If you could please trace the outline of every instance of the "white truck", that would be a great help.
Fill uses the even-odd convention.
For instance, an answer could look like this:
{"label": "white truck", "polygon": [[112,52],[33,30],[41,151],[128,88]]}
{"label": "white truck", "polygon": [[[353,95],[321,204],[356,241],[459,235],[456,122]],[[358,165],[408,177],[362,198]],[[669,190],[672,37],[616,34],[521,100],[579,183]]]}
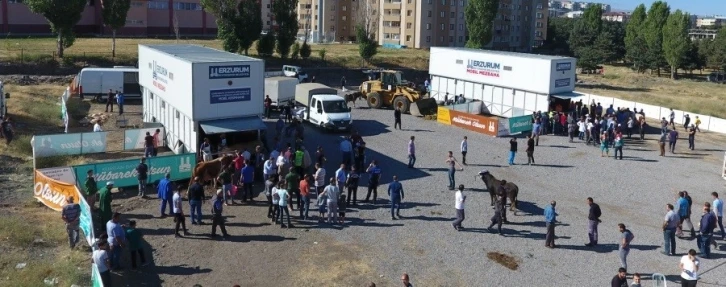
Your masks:
{"label": "white truck", "polygon": [[288,77],[273,77],[269,78],[265,78],[265,95],[270,97],[272,101],[272,107],[277,108],[284,105],[289,102],[295,100],[295,88],[298,83],[298,80]]}
{"label": "white truck", "polygon": [[113,68],[85,68],[80,71],[73,80],[72,88],[72,94],[104,100],[110,90],[115,93],[117,91],[123,92],[126,99],[141,99],[141,87],[139,83],[139,69],[131,67],[117,66]]}
{"label": "white truck", "polygon": [[332,130],[340,130],[347,131],[351,129],[352,123],[351,108],[348,107],[345,100],[337,94],[337,90],[318,83],[305,83],[296,85],[295,99],[298,105],[303,106],[296,111],[296,117],[304,121],[307,121],[322,128]]}

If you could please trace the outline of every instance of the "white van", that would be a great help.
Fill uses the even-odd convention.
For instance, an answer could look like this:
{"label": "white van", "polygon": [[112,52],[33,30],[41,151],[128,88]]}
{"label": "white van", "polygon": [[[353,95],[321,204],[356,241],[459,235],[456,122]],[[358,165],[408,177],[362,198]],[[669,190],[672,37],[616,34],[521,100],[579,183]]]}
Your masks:
{"label": "white van", "polygon": [[73,81],[72,89],[72,93],[84,97],[105,99],[110,89],[115,93],[117,90],[122,92],[126,99],[141,99],[141,87],[139,84],[138,68],[120,67],[118,68],[85,68],[80,71]]}
{"label": "white van", "polygon": [[298,66],[284,65],[282,71],[283,69],[283,75],[287,77],[292,77],[297,78],[300,83],[306,82],[308,79],[308,73],[304,72],[302,68]]}

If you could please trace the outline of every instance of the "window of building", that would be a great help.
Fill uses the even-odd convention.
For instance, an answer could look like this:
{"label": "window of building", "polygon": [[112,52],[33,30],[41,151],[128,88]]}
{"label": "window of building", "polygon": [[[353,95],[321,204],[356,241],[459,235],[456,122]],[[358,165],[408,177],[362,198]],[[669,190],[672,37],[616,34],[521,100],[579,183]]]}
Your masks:
{"label": "window of building", "polygon": [[439,37],[439,42],[442,43],[444,42],[444,37],[442,36]]}
{"label": "window of building", "polygon": [[451,6],[456,6],[456,0],[451,0],[450,5]]}
{"label": "window of building", "polygon": [[336,17],[335,19],[335,15],[331,15],[330,20],[331,21],[335,21]]}
{"label": "window of building", "polygon": [[332,4],[331,11],[336,11],[336,7],[337,6],[333,5]]}
{"label": "window of building", "polygon": [[543,27],[543,23],[539,21],[536,22],[536,26],[537,28],[541,28]]}
{"label": "window of building", "polygon": [[130,24],[139,25],[143,24],[145,22],[142,20],[128,20],[127,18],[126,23],[126,24]]}
{"label": "window of building", "polygon": [[441,0],[441,5],[446,5],[446,0]]}
{"label": "window of building", "polygon": [[169,8],[168,6],[168,2],[160,1],[149,1],[148,4],[148,9],[155,9],[164,10]]}
{"label": "window of building", "polygon": [[410,22],[406,24],[406,28],[409,29],[413,28],[412,27],[412,22],[411,24]]}
{"label": "window of building", "polygon": [[459,24],[459,31],[463,31],[464,29],[464,25],[463,24]]}
{"label": "window of building", "polygon": [[452,43],[454,42],[454,36],[449,36],[449,42]]}
{"label": "window of building", "polygon": [[341,7],[342,11],[347,11],[347,5],[346,7],[345,5]]}
{"label": "window of building", "polygon": [[455,28],[455,24],[450,24],[450,30],[452,30],[452,32]]}
{"label": "window of building", "polygon": [[441,18],[445,17],[445,12],[443,11],[440,12],[440,16]]}
{"label": "window of building", "polygon": [[541,37],[542,36],[542,32],[540,31],[536,31],[535,34],[536,36]]}
{"label": "window of building", "polygon": [[528,16],[525,16],[524,19],[525,23],[526,22],[530,21],[528,20]]}
{"label": "window of building", "polygon": [[268,9],[272,8],[271,7],[271,4],[267,4],[266,7]]}
{"label": "window of building", "polygon": [[459,36],[458,38],[458,42],[463,42],[463,38],[465,38],[463,36]]}
{"label": "window of building", "polygon": [[411,16],[412,14],[412,10],[407,10],[407,16]]}
{"label": "window of building", "polygon": [[464,12],[460,12],[459,17],[460,19],[464,19],[465,15],[464,17]]}
{"label": "window of building", "polygon": [[407,3],[410,4],[412,3],[412,0],[407,0]]}
{"label": "window of building", "polygon": [[426,30],[431,30],[431,25],[432,24],[428,23],[426,25]]}
{"label": "window of building", "polygon": [[538,12],[539,13],[536,13],[537,20],[538,19],[542,19],[543,17],[543,13]]}
{"label": "window of building", "polygon": [[450,18],[455,18],[456,16],[456,12],[450,12]]}
{"label": "window of building", "polygon": [[427,0],[427,4],[432,4],[433,0]]}
{"label": "window of building", "polygon": [[179,2],[174,2],[174,10],[202,10],[201,4],[197,3]]}
{"label": "window of building", "polygon": [[373,4],[376,4],[376,0],[371,0],[372,5]]}
{"label": "window of building", "polygon": [[432,12],[430,9],[427,14],[428,14],[428,17],[432,17]]}
{"label": "window of building", "polygon": [[346,17],[345,15],[341,17],[342,22],[343,21],[347,21],[347,15]]}
{"label": "window of building", "polygon": [[431,42],[431,37],[430,36],[426,36],[426,41],[427,43]]}
{"label": "window of building", "polygon": [[331,24],[330,31],[335,31],[335,27],[336,26],[332,25]]}
{"label": "window of building", "polygon": [[539,3],[536,5],[537,9],[543,9],[543,5],[540,3]]}
{"label": "window of building", "polygon": [[443,31],[445,30],[445,24],[441,23],[443,24],[440,24],[440,30]]}
{"label": "window of building", "polygon": [[[318,9],[318,5],[316,4],[314,9],[317,10]],[[270,5],[270,4],[267,5],[269,9]]]}
{"label": "window of building", "polygon": [[131,7],[140,8],[138,7],[143,7],[143,5],[144,3],[139,1],[135,1],[131,3]]}
{"label": "window of building", "polygon": [[266,21],[266,25],[270,25],[270,21]]}
{"label": "window of building", "polygon": [[525,7],[525,11],[528,11],[529,10],[529,6],[527,5],[523,6]]}
{"label": "window of building", "polygon": [[516,36],[516,41],[519,42],[520,41],[520,37],[518,36]]}
{"label": "window of building", "polygon": [[410,42],[412,37],[410,36],[412,35],[407,35],[406,38],[406,42]]}
{"label": "window of building", "polygon": [[459,2],[459,6],[463,6],[461,7],[465,6],[465,0],[460,0]]}

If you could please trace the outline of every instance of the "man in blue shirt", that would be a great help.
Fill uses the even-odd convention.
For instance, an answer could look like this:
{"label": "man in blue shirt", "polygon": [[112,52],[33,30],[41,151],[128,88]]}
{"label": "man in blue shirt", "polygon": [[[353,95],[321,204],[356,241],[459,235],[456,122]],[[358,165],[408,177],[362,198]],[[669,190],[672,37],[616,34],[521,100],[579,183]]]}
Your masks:
{"label": "man in blue shirt", "polygon": [[252,187],[254,180],[254,167],[250,163],[250,161],[246,159],[245,162],[245,167],[241,171],[241,178],[240,180],[243,184],[243,191],[242,198],[246,203],[248,196],[250,201],[253,201],[253,191]]}
{"label": "man in blue shirt", "polygon": [[536,119],[534,125],[533,123],[532,132],[532,136],[535,140],[535,145],[538,146],[539,136],[541,132],[541,124],[540,119]]}
{"label": "man in blue shirt", "polygon": [[555,248],[555,243],[554,245],[555,237],[556,210],[555,212],[556,201],[553,200],[544,210],[544,214],[546,226],[546,235],[545,246],[549,248]]}
{"label": "man in blue shirt", "polygon": [[119,107],[119,115],[123,114],[123,110],[124,102],[125,97],[123,93],[117,90],[116,93],[116,100]]}
{"label": "man in blue shirt", "polygon": [[401,183],[397,181],[397,176],[393,175],[393,182],[389,184],[388,189],[388,194],[390,198],[391,202],[391,212],[392,220],[397,220],[396,216],[401,219],[400,213],[400,209],[401,201],[404,197],[404,192]]}
{"label": "man in blue shirt", "polygon": [[158,197],[161,201],[160,205],[160,209],[161,217],[166,217],[166,207],[168,204],[171,214],[172,212],[172,200],[174,193],[174,189],[173,184],[170,180],[170,173],[166,173],[165,178],[161,179],[158,185],[158,189],[157,193]]}
{"label": "man in blue shirt", "polygon": [[679,197],[676,205],[678,206],[678,214],[680,218],[680,223],[679,221],[680,228],[677,232],[676,236],[683,237],[683,232],[684,224],[686,220],[691,227],[691,236],[695,236],[695,231],[692,223],[690,220],[690,204],[685,196],[685,192],[682,191],[678,193]]}
{"label": "man in blue shirt", "polygon": [[699,232],[700,234],[697,239],[697,243],[699,247],[702,258],[710,258],[710,249],[713,232],[716,226],[716,219],[715,215],[711,212],[709,203],[706,203],[703,207],[703,214],[700,221],[700,227]]}
{"label": "man in blue shirt", "polygon": [[108,236],[108,243],[112,246],[111,251],[111,269],[120,269],[120,259],[122,252],[123,247],[125,247],[126,243],[125,231],[119,222],[120,220],[120,213],[117,212],[113,214],[111,221],[110,219],[106,224],[106,232]]}
{"label": "man in blue shirt", "polygon": [[374,159],[366,170],[367,173],[369,173],[369,184],[367,193],[366,198],[363,202],[368,202],[372,192],[373,194],[373,204],[375,204],[377,199],[377,187],[378,187],[381,175],[381,169],[377,165],[377,161]]}

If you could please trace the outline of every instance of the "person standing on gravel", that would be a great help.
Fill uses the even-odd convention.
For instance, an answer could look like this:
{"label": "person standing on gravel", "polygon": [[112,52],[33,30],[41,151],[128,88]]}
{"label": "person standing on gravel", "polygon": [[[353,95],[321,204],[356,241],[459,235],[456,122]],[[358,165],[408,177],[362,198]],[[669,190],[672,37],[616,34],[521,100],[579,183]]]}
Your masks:
{"label": "person standing on gravel", "polygon": [[449,190],[454,190],[455,188],[455,178],[456,166],[458,165],[461,171],[463,171],[463,168],[454,157],[452,151],[448,151],[448,156],[445,162],[447,162],[446,163],[448,167]]}
{"label": "person standing on gravel", "polygon": [[122,249],[125,247],[126,243],[125,231],[123,229],[122,225],[119,223],[120,219],[120,213],[116,212],[108,222],[106,222],[106,232],[108,236],[108,242],[111,243],[111,269],[115,270],[121,268],[120,263],[122,253]]}
{"label": "person standing on gravel", "polygon": [[330,183],[323,191],[319,196],[327,198],[326,202],[327,206],[327,223],[332,224],[338,222],[338,200],[340,196],[340,190],[336,184],[336,178],[330,178]]}
{"label": "person standing on gravel", "polygon": [[144,198],[147,184],[148,172],[148,167],[145,163],[145,158],[141,158],[139,164],[136,168],[138,183],[138,196]]}
{"label": "person standing on gravel", "polygon": [[677,142],[679,134],[676,130],[675,128],[668,132],[669,148],[670,151],[673,155],[675,152],[676,142]]}
{"label": "person standing on gravel", "polygon": [[463,193],[464,189],[464,185],[460,184],[455,194],[455,202],[456,220],[452,224],[455,230],[459,231],[464,229],[462,224],[465,219],[465,212],[464,210],[466,197]]}
{"label": "person standing on gravel", "polygon": [[[510,144],[510,150],[508,164],[510,165],[514,165],[514,161],[516,153],[517,153],[517,144],[516,137],[512,137],[509,142]],[[536,142],[535,145],[538,145]]]}
{"label": "person standing on gravel", "polygon": [[674,206],[671,204],[666,204],[667,212],[665,216],[663,225],[664,241],[664,249],[662,253],[669,256],[671,255],[675,255],[676,245],[675,235],[679,222],[680,218],[674,210]]}
{"label": "person standing on gravel", "polygon": [[14,132],[13,125],[12,125],[10,117],[6,115],[3,120],[0,124],[0,132],[5,139],[6,141],[6,146],[10,144],[13,138]]}
{"label": "person standing on gravel", "polygon": [[366,171],[369,175],[368,190],[366,198],[363,202],[368,202],[372,192],[373,195],[373,203],[375,206],[377,199],[377,188],[379,184],[381,175],[381,169],[377,165],[377,161],[373,160],[369,166]]}
{"label": "person standing on gravel", "polygon": [[689,148],[690,150],[694,150],[695,148],[695,138],[696,130],[694,125],[692,124],[688,130],[688,138]]}
{"label": "person standing on gravel", "polygon": [[336,182],[336,186],[338,186],[342,194],[345,184],[347,180],[346,166],[345,164],[341,164],[339,168],[339,169],[336,170],[335,174]]}
{"label": "person standing on gravel", "polygon": [[215,197],[212,202],[212,228],[211,237],[217,237],[216,232],[217,226],[219,226],[223,235],[226,239],[229,235],[226,230],[225,224],[225,220],[222,214],[224,206],[224,202],[222,194],[224,192],[220,189],[218,189]]}
{"label": "person standing on gravel", "polygon": [[353,150],[353,146],[348,136],[347,136],[343,138],[343,139],[340,143],[340,149],[342,156],[342,161],[345,165],[349,167],[351,163],[352,154]]}
{"label": "person standing on gravel", "polygon": [[536,119],[533,125],[532,130],[530,137],[531,138],[535,139],[535,145],[538,145],[540,133],[542,128],[541,129],[542,123],[541,125],[540,119]]}
{"label": "person standing on gravel", "polygon": [[[166,173],[165,178],[161,179],[157,187],[157,196],[160,200],[160,216],[165,218],[166,214],[166,207],[168,204],[171,213],[173,208],[174,184],[170,180],[170,173]],[[194,220],[191,221],[194,222]]]}
{"label": "person standing on gravel", "polygon": [[710,203],[706,202],[703,207],[703,214],[700,220],[699,229],[699,235],[697,239],[697,243],[699,247],[702,257],[708,259],[711,253],[711,245],[713,236],[713,232],[715,229],[717,220],[715,215],[711,212]]}
{"label": "person standing on gravel", "polygon": [[114,99],[114,94],[111,88],[109,91],[107,95],[105,110],[105,112],[109,112],[109,105],[110,107],[110,112],[113,113]]}
{"label": "person standing on gravel", "polygon": [[307,220],[309,211],[310,203],[310,183],[312,180],[311,175],[305,174],[301,179],[299,183],[300,197],[302,203],[300,207],[299,206],[300,218],[302,220]]}
{"label": "person standing on gravel", "polygon": [[601,210],[598,204],[594,203],[593,198],[589,197],[587,199],[587,204],[589,205],[588,224],[588,231],[589,243],[585,244],[585,246],[592,247],[597,245],[598,239],[598,224],[602,221],[599,219],[601,215]]}
{"label": "person standing on gravel", "polygon": [[297,199],[297,206],[298,210],[301,210],[302,201],[300,191],[300,174],[299,176],[295,168],[291,167],[290,172],[286,175],[285,180],[287,183],[287,190],[291,197],[289,206],[291,210],[294,210],[293,205],[293,199]]}
{"label": "person standing on gravel", "polygon": [[497,202],[495,205],[495,213],[492,217],[491,219],[491,223],[487,228],[488,231],[491,232],[494,225],[498,225],[498,231],[499,235],[503,235],[501,227],[503,223],[504,219],[503,217],[504,209],[505,208],[503,202],[503,201],[507,199],[500,197],[502,196],[497,196]]}
{"label": "person standing on gravel", "polygon": [[675,236],[683,237],[683,228],[685,227],[684,223],[688,223],[690,227],[691,237],[695,236],[695,229],[692,223],[690,218],[691,212],[691,203],[686,196],[688,194],[684,191],[678,192],[678,197],[676,205],[678,206],[678,214],[680,218],[679,225],[679,230]]}
{"label": "person standing on gravel", "polygon": [[[285,188],[286,182],[283,180],[278,183],[276,193],[279,199],[278,204],[278,208],[279,220],[282,228],[292,228],[291,220],[289,211],[287,207],[290,202],[290,195]],[[286,215],[288,224],[286,226],[284,223],[284,215]]]}
{"label": "person standing on gravel", "polygon": [[408,145],[408,157],[409,161],[408,164],[408,168],[413,168],[416,161],[415,148],[415,141],[414,143],[415,137],[413,136],[411,136]]}
{"label": "person standing on gravel", "polygon": [[388,189],[388,193],[391,203],[391,214],[392,220],[396,220],[397,215],[399,220],[401,218],[400,214],[400,210],[401,202],[405,197],[403,188],[396,175],[393,175],[393,182],[389,184]]}
{"label": "person standing on gravel", "polygon": [[658,142],[660,150],[660,155],[658,156],[664,157],[665,155],[665,146],[666,142],[668,139],[668,132],[662,132],[661,134]]}
{"label": "person standing on gravel", "polygon": [[315,165],[316,171],[314,174],[315,186],[316,190],[316,194],[319,196],[322,192],[325,187],[326,170],[323,168],[321,163],[316,163]]}
{"label": "person standing on gravel", "polygon": [[345,184],[348,190],[347,203],[350,207],[352,200],[352,205],[355,206],[357,205],[357,190],[359,185],[360,175],[357,169],[354,165],[348,175]]}
{"label": "person standing on gravel", "polygon": [[190,219],[193,225],[195,224],[202,225],[202,203],[204,200],[204,190],[203,186],[199,183],[199,177],[194,177],[194,183],[189,187],[188,196],[190,207]]}
{"label": "person standing on gravel", "polygon": [[722,240],[726,239],[726,235],[723,224],[723,208],[724,204],[723,200],[720,199],[718,193],[716,192],[712,192],[711,194],[714,199],[712,203],[712,207],[714,214],[715,215],[717,219],[717,223],[721,233],[721,240]]}
{"label": "person standing on gravel", "polygon": [[634,237],[633,233],[629,230],[626,227],[623,223],[619,223],[618,226],[621,233],[621,241],[619,245],[619,256],[621,264],[621,267],[627,269],[627,257],[629,253],[630,249],[630,244]]}
{"label": "person standing on gravel", "polygon": [[528,140],[527,141],[527,149],[526,151],[528,159],[528,164],[531,165],[535,163],[534,157],[533,156],[535,144],[535,140],[533,139],[531,135],[527,135]]}
{"label": "person standing on gravel", "polygon": [[460,145],[460,148],[462,156],[462,163],[463,165],[467,165],[466,160],[466,156],[468,151],[468,147],[467,136],[464,136],[464,137]]}
{"label": "person standing on gravel", "polygon": [[556,212],[555,207],[557,202],[553,200],[544,210],[544,214],[546,226],[546,233],[545,246],[549,248],[555,248],[555,238]]}
{"label": "person standing on gravel", "polygon": [[396,107],[394,111],[394,128],[395,130],[397,126],[400,131],[401,129],[401,111],[399,107]]}
{"label": "person standing on gravel", "polygon": [[181,195],[181,191],[182,187],[180,186],[176,190],[173,196],[172,201],[172,210],[174,215],[175,227],[175,237],[183,237],[179,233],[179,227],[181,226],[183,230],[185,237],[188,233],[185,222],[185,218],[183,212],[182,203],[183,205],[183,199]]}
{"label": "person standing on gravel", "polygon": [[79,205],[75,203],[72,195],[66,198],[67,204],[63,206],[62,211],[62,218],[65,223],[66,229],[68,236],[70,248],[73,249],[79,241],[79,222],[81,210]]}
{"label": "person standing on gravel", "polygon": [[613,277],[611,281],[611,287],[628,287],[627,279],[626,277],[627,273],[626,269],[621,267],[618,271],[618,274]]}
{"label": "person standing on gravel", "polygon": [[123,110],[125,95],[124,97],[123,93],[117,90],[116,93],[116,101],[119,107],[119,115],[121,115],[123,114]]}
{"label": "person standing on gravel", "polygon": [[681,279],[681,286],[686,287],[693,287],[697,286],[697,282],[699,277],[698,275],[700,264],[700,260],[696,257],[697,253],[694,249],[690,249],[686,255],[681,258],[679,265],[679,268],[683,271],[680,275]]}

